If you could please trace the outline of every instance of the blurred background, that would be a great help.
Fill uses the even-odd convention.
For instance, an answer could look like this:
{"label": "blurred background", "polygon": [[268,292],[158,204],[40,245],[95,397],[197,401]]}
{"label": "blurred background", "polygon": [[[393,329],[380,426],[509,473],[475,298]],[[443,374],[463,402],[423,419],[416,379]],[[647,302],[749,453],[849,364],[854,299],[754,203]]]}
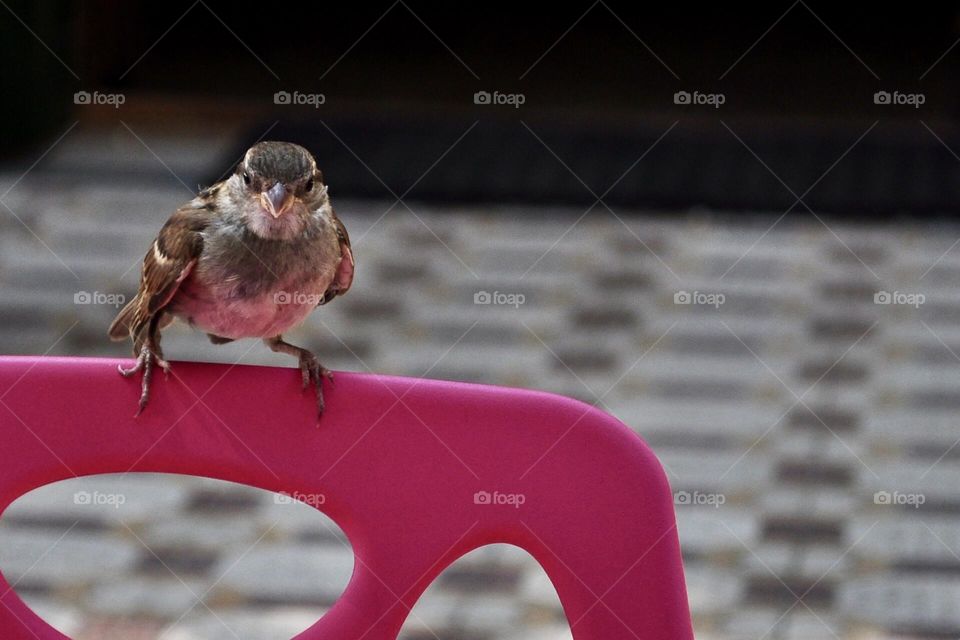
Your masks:
{"label": "blurred background", "polygon": [[[412,0],[379,3],[55,2],[1,1],[0,46],[4,61],[0,123],[0,353],[127,356],[129,346],[108,343],[105,330],[121,302],[135,293],[141,256],[173,209],[233,169],[247,147],[262,138],[296,141],[314,152],[352,239],[359,270],[351,294],[315,314],[291,339],[317,351],[330,368],[532,387],[578,397],[618,416],[656,449],[673,483],[695,629],[699,639],[936,639],[960,637],[960,429],[955,417],[960,405],[960,229],[955,216],[960,198],[960,12],[951,5],[840,6],[824,2],[650,6],[627,2],[434,4]],[[251,488],[192,478],[133,473],[72,480],[38,490],[14,503],[0,519],[0,568],[23,598],[61,631],[76,639],[285,639],[306,628],[337,599],[352,572],[352,551],[336,525],[312,509]],[[561,640],[571,636],[551,582],[531,557],[513,547],[491,546],[465,556],[440,576],[412,613],[402,637],[408,640]],[[200,334],[172,326],[164,345],[170,359],[291,366],[253,341],[214,347]]]}

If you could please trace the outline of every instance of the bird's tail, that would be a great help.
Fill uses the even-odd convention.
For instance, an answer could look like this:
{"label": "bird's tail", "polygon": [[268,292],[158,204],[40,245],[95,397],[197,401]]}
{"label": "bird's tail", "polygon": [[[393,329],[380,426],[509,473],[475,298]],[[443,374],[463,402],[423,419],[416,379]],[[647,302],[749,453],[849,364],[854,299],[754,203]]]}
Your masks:
{"label": "bird's tail", "polygon": [[137,308],[139,303],[137,298],[134,298],[121,310],[110,326],[108,333],[111,340],[116,341],[123,341],[130,337],[131,324],[135,317]]}

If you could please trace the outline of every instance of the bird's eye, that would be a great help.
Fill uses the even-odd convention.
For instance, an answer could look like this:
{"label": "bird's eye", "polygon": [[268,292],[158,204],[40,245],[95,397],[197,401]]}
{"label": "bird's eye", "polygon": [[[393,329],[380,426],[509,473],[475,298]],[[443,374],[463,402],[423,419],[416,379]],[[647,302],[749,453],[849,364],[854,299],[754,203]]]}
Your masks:
{"label": "bird's eye", "polygon": [[249,186],[251,183],[251,178],[249,174],[250,173],[244,172],[243,175],[243,180],[245,184]]}
{"label": "bird's eye", "polygon": [[305,191],[308,192],[312,191],[314,184],[314,180],[311,178],[306,182],[305,187]]}

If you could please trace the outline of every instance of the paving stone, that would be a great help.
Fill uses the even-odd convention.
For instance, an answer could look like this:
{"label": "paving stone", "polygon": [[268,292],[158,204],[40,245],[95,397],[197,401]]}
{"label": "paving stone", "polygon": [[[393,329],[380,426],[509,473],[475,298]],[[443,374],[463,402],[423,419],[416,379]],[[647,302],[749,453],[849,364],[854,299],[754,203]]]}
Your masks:
{"label": "paving stone", "polygon": [[172,574],[186,578],[191,578],[204,575],[210,572],[215,565],[220,554],[214,550],[191,547],[185,549],[179,546],[146,546],[137,570],[143,577],[164,578]]}
{"label": "paving stone", "polygon": [[236,545],[231,553],[226,553],[213,571],[214,575],[224,575],[218,588],[235,592],[254,600],[271,603],[304,603],[330,605],[342,594],[353,571],[354,558],[350,550],[338,546],[278,544],[262,542],[251,550],[248,545]]}
{"label": "paving stone", "polygon": [[794,429],[822,435],[826,435],[832,432],[836,434],[844,434],[856,431],[859,426],[860,412],[853,410],[846,406],[832,406],[822,407],[811,401],[791,409],[786,419],[787,423]]}
{"label": "paving stone", "polygon": [[569,627],[561,625],[555,625],[550,627],[538,628],[517,634],[511,632],[510,635],[502,636],[504,640],[572,640],[572,634]]}
{"label": "paving stone", "polygon": [[759,542],[760,530],[758,516],[747,508],[724,504],[718,508],[711,507],[691,508],[678,506],[677,510],[678,532],[684,554],[693,557],[704,558],[746,554],[748,550]]}
{"label": "paving stone", "polygon": [[942,462],[938,464],[928,461],[899,460],[894,462],[878,461],[873,463],[872,468],[876,476],[858,468],[861,484],[868,494],[878,491],[897,491],[904,494],[913,493],[923,493],[929,503],[937,499],[951,500],[955,495],[953,489],[960,480],[960,468],[953,464]]}
{"label": "paving stone", "polygon": [[960,578],[932,576],[919,578],[905,573],[850,580],[841,590],[838,608],[844,615],[894,631],[903,631],[909,629],[941,635],[960,635],[960,611],[955,604],[960,596]]}
{"label": "paving stone", "polygon": [[413,608],[404,625],[401,637],[421,637],[424,633],[429,634],[435,630],[442,630],[447,628],[453,621],[458,610],[462,607],[463,599],[461,595],[448,593],[436,579],[421,596]]}
{"label": "paving stone", "polygon": [[[684,313],[687,305],[673,305],[671,293],[670,302],[664,304],[661,315],[650,318],[645,325],[647,333],[655,339],[666,334],[673,337],[673,331],[677,330],[678,336],[688,332],[711,335],[723,344],[740,346],[731,350],[737,353],[745,351],[743,345],[735,338],[739,337],[753,348],[749,338],[752,334],[761,337],[769,344],[774,345],[782,351],[789,348],[800,349],[808,330],[807,324],[802,315],[756,317],[750,316],[737,316],[735,320],[726,322],[737,334],[733,335],[718,321],[723,318],[718,315]],[[764,355],[754,349],[759,355]]]}
{"label": "paving stone", "polygon": [[156,513],[170,513],[184,505],[189,495],[177,476],[163,474],[105,474],[61,481],[38,488],[14,502],[4,513],[4,517],[13,519],[46,517],[71,518],[75,520],[97,520],[116,525],[156,517]]}
{"label": "paving stone", "polygon": [[471,551],[460,558],[451,567],[455,566],[472,568],[477,567],[498,566],[530,569],[539,566],[535,559],[525,550],[510,544],[490,544]]}
{"label": "paving stone", "polygon": [[845,487],[851,485],[855,479],[855,472],[845,461],[835,462],[827,462],[817,459],[782,459],[775,469],[779,482],[786,485],[816,485],[832,487]]}
{"label": "paving stone", "polygon": [[678,478],[673,481],[675,490],[682,489],[705,492],[736,491],[751,492],[771,481],[771,461],[749,456],[743,457],[742,451],[717,452],[708,459],[697,453],[664,449],[660,453],[661,459],[666,467]]}
{"label": "paving stone", "polygon": [[85,615],[80,608],[75,606],[71,603],[64,602],[61,598],[51,598],[47,596],[39,596],[17,589],[17,593],[32,610],[54,628],[71,638],[76,638],[85,624]]}
{"label": "paving stone", "polygon": [[[777,391],[781,387],[769,370],[743,349],[746,355],[735,370],[731,370],[730,358],[712,357],[708,354],[695,353],[678,355],[671,352],[652,353],[638,362],[632,371],[647,377],[658,377],[676,380],[681,379],[687,385],[692,387],[705,386],[721,381],[740,384],[754,392],[761,393],[763,388],[772,387]],[[765,359],[766,365],[775,371],[783,371],[782,367],[785,363],[778,358]]]}
{"label": "paving stone", "polygon": [[140,546],[117,535],[107,537],[100,535],[72,531],[64,532],[29,529],[15,529],[7,527],[0,529],[0,568],[9,581],[26,586],[32,584],[74,584],[121,575],[131,570],[141,554]]}
{"label": "paving stone", "polygon": [[520,605],[514,598],[507,596],[472,595],[464,602],[469,606],[463,606],[456,616],[456,626],[468,633],[501,635],[515,629],[522,621],[521,617],[522,613]]}
{"label": "paving stone", "polygon": [[746,362],[754,357],[749,352],[762,350],[768,336],[743,333],[734,334],[719,332],[714,328],[709,327],[698,330],[685,322],[682,327],[672,329],[661,352],[665,354],[677,354],[682,357],[722,360],[729,362],[731,358]]}
{"label": "paving stone", "polygon": [[325,611],[321,608],[293,607],[272,607],[253,609],[234,608],[228,609],[214,609],[214,613],[198,608],[190,615],[162,635],[167,640],[207,640],[211,638],[229,638],[238,637],[244,640],[276,640],[280,638],[290,638],[300,633],[317,621]]}
{"label": "paving stone", "polygon": [[812,339],[827,341],[841,341],[845,343],[850,343],[860,339],[868,341],[875,338],[874,330],[870,330],[873,323],[870,318],[865,316],[857,317],[834,315],[824,315],[811,319],[809,329]]}
{"label": "paving stone", "polygon": [[815,638],[847,637],[846,626],[837,617],[822,609],[813,607],[809,609],[803,608],[790,616],[790,625],[784,636],[788,640],[807,640]]}
{"label": "paving stone", "polygon": [[194,547],[204,549],[220,549],[226,545],[256,538],[262,530],[256,520],[247,517],[239,518],[234,515],[224,515],[218,516],[201,512],[190,514],[178,514],[162,521],[151,521],[146,523],[140,535],[146,544],[152,547],[172,548],[181,547]]}
{"label": "paving stone", "polygon": [[199,603],[207,588],[202,581],[187,579],[183,583],[171,575],[168,579],[152,580],[144,580],[139,577],[97,585],[87,594],[85,605],[88,610],[100,615],[130,618],[146,617],[176,619],[185,614],[194,606],[203,609],[203,605]]}
{"label": "paving stone", "polygon": [[853,523],[848,537],[859,541],[850,555],[872,562],[880,562],[885,565],[918,571],[943,572],[951,570],[960,573],[960,559],[956,558],[960,550],[960,530],[957,517],[929,517],[916,513],[905,517],[888,517],[880,519],[862,516]]}
{"label": "paving stone", "polygon": [[272,498],[248,519],[261,531],[269,529],[281,535],[294,537],[302,541],[323,542],[338,546],[349,545],[344,533],[334,521],[318,510],[300,501],[276,500]]}
{"label": "paving stone", "polygon": [[694,433],[717,433],[746,439],[750,442],[769,430],[785,415],[784,407],[780,407],[772,403],[758,404],[745,400],[727,402],[702,399],[688,399],[681,403],[666,400],[633,398],[616,401],[617,414],[627,423],[642,433],[657,429],[679,429]]}
{"label": "paving stone", "polygon": [[150,619],[102,618],[91,615],[80,630],[72,637],[76,640],[154,640],[163,630],[163,624],[155,620]]}
{"label": "paving stone", "polygon": [[738,608],[743,597],[743,584],[737,579],[732,580],[727,571],[710,567],[703,567],[687,563],[685,569],[685,575],[691,608],[700,615],[723,613]]}
{"label": "paving stone", "polygon": [[776,637],[782,634],[789,626],[789,616],[783,616],[789,605],[785,606],[761,606],[754,604],[739,607],[729,615],[721,627],[723,633],[721,637],[733,640],[750,640],[771,636]]}
{"label": "paving stone", "polygon": [[[57,341],[69,325],[61,329],[56,326],[47,327],[43,326],[24,327],[19,325],[0,326],[0,344],[4,345],[4,355],[32,355],[47,352]],[[51,350],[48,354],[60,355]],[[41,347],[37,345],[46,345],[46,347]]]}
{"label": "paving stone", "polygon": [[559,597],[553,584],[544,570],[538,566],[525,572],[517,591],[518,598],[527,606],[553,610],[557,610],[560,604]]}
{"label": "paving stone", "polygon": [[[150,151],[133,136],[118,126],[116,133],[110,136],[81,130],[71,132],[51,153],[45,166],[47,170],[68,169],[81,165],[86,169],[105,173],[126,171],[133,168],[143,171],[166,175],[165,163],[175,175],[190,175],[203,172],[204,168],[217,161],[228,151],[229,145],[221,136],[196,134],[189,139],[183,138],[172,139],[159,131],[139,130],[137,136],[149,141]],[[153,154],[164,159],[162,165]],[[171,184],[178,184],[173,178]]]}

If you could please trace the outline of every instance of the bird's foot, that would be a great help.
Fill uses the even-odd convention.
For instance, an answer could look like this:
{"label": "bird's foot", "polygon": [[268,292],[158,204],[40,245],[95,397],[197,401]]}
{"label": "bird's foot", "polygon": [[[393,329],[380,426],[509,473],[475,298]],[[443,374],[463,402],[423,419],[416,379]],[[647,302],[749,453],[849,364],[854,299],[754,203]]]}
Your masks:
{"label": "bird's foot", "polygon": [[141,394],[138,405],[136,416],[140,415],[146,407],[150,397],[150,385],[152,378],[153,365],[157,365],[164,371],[165,375],[169,375],[171,367],[170,363],[164,359],[158,349],[152,349],[145,345],[141,350],[133,367],[126,369],[118,365],[118,372],[125,377],[130,377],[142,370],[142,381]]}
{"label": "bird's foot", "polygon": [[332,385],[334,380],[333,373],[321,364],[316,356],[312,353],[306,350],[302,350],[299,356],[299,365],[302,377],[302,387],[305,391],[312,382],[316,387],[318,414],[322,416],[325,406],[322,385],[323,378],[326,378]]}

